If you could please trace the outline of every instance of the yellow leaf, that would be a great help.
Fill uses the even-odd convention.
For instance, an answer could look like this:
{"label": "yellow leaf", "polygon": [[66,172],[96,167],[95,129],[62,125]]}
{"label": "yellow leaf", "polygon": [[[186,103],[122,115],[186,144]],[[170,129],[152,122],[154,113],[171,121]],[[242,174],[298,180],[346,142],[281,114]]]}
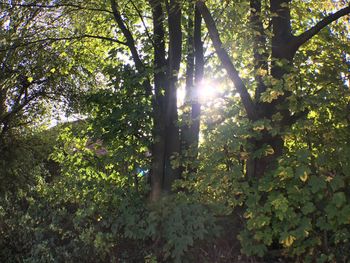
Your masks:
{"label": "yellow leaf", "polygon": [[315,118],[317,115],[318,114],[314,111],[310,111],[308,115],[309,118]]}
{"label": "yellow leaf", "polygon": [[260,125],[253,127],[253,130],[256,131],[261,131],[265,129],[265,127],[262,123],[262,125]]}
{"label": "yellow leaf", "polygon": [[251,212],[247,212],[245,213],[244,213],[243,217],[247,219],[252,218],[253,213]]}
{"label": "yellow leaf", "polygon": [[305,170],[304,174],[299,177],[302,182],[306,182],[308,178],[308,175],[306,171]]}
{"label": "yellow leaf", "polygon": [[281,242],[287,247],[290,247],[294,242],[296,239],[294,236],[290,235],[286,238],[286,239]]}
{"label": "yellow leaf", "polygon": [[265,150],[265,154],[267,155],[271,155],[274,154],[274,149],[270,146]]}
{"label": "yellow leaf", "polygon": [[257,74],[261,76],[263,76],[267,75],[268,71],[267,73],[267,70],[259,68],[257,71]]}

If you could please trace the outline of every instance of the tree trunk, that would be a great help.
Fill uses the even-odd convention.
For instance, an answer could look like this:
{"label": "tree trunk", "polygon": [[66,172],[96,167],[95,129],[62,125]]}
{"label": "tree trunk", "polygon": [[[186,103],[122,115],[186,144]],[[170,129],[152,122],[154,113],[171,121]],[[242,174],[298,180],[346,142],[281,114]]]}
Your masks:
{"label": "tree trunk", "polygon": [[192,144],[194,147],[193,152],[194,150],[194,159],[196,159],[198,154],[199,135],[200,129],[200,125],[201,105],[199,100],[200,86],[202,82],[204,74],[204,55],[203,42],[201,37],[202,33],[202,20],[200,12],[196,6],[195,11],[194,39],[195,63],[195,83],[193,92],[191,114],[192,121],[191,132],[192,136],[190,137],[193,138]]}
{"label": "tree trunk", "polygon": [[[2,136],[3,135],[6,128],[6,124],[4,122],[4,117],[6,114],[6,98],[7,90],[3,88],[0,91],[0,140]],[[1,143],[1,139],[0,141]]]}
{"label": "tree trunk", "polygon": [[172,0],[167,4],[169,35],[169,41],[168,60],[166,60],[164,20],[164,12],[161,1],[151,0],[149,2],[152,8],[154,39],[154,93],[155,101],[153,104],[153,137],[151,179],[151,190],[150,197],[152,201],[157,201],[163,193],[171,192],[171,187],[173,182],[180,177],[180,168],[172,166],[172,158],[180,153],[180,139],[178,123],[177,102],[177,77],[180,66],[182,49],[181,16],[181,7],[178,1]]}
{"label": "tree trunk", "polygon": [[152,8],[153,21],[154,47],[154,91],[153,116],[153,132],[152,161],[150,174],[151,182],[151,188],[150,199],[154,201],[158,200],[161,196],[163,188],[163,180],[165,161],[165,135],[164,96],[163,94],[166,87],[166,76],[164,70],[166,63],[165,57],[166,53],[165,48],[165,42],[164,37],[165,37],[163,21],[164,21],[164,13],[160,2],[155,0],[150,0],[150,4]]}
{"label": "tree trunk", "polygon": [[[201,25],[202,21],[200,13],[197,7],[193,8],[193,4],[190,11],[190,15],[188,23],[188,51],[186,77],[186,91],[184,124],[181,129],[182,147],[183,153],[186,153],[187,159],[186,165],[182,169],[191,172],[195,172],[196,170],[195,160],[197,159],[198,154],[200,123],[201,105],[199,101],[199,88],[203,78],[204,70],[204,60],[203,43],[201,39],[201,32],[202,34]],[[194,25],[192,17],[194,14]]]}
{"label": "tree trunk", "polygon": [[163,185],[163,190],[170,193],[172,184],[175,180],[180,178],[180,167],[172,165],[172,159],[178,157],[180,153],[180,139],[177,106],[177,83],[182,54],[182,48],[181,11],[181,6],[179,0],[170,0],[169,4],[167,3],[168,18],[169,38],[169,42],[167,79],[168,83],[165,93],[165,100],[166,104],[165,109],[165,160],[165,165]]}
{"label": "tree trunk", "polygon": [[[284,76],[289,73],[292,67],[292,63],[295,52],[289,48],[289,44],[293,37],[291,31],[289,0],[270,0],[270,11],[277,15],[272,17],[272,27],[273,35],[271,45],[272,45],[271,74],[273,78],[284,83]],[[263,130],[261,139],[252,139],[248,142],[252,145],[251,154],[267,145],[273,148],[274,153],[267,156],[253,158],[249,158],[247,162],[247,174],[248,178],[260,178],[268,172],[276,169],[278,164],[277,160],[283,153],[284,142],[283,137],[279,134],[272,136],[268,131]],[[283,118],[282,122],[274,123],[283,131],[285,125],[290,126],[290,123],[285,123],[290,117],[289,109],[285,106],[287,97],[290,96],[290,92],[284,89],[284,94],[270,103],[260,102],[261,93],[272,87],[266,87],[261,77],[256,71],[255,78],[258,86],[256,90],[256,102],[259,109],[260,119],[266,119],[271,120],[273,115],[277,113],[282,114]],[[256,29],[258,35],[253,38],[254,56],[256,69],[262,68],[267,70],[267,57],[260,54],[258,50],[264,44],[265,34],[259,14],[261,10],[261,1],[255,0],[251,0],[251,7],[253,8],[251,16],[251,26]]]}
{"label": "tree trunk", "polygon": [[282,156],[284,144],[283,138],[279,135],[273,136],[266,134],[264,138],[258,140],[254,139],[250,139],[249,142],[252,148],[250,150],[251,154],[261,149],[266,145],[270,145],[274,152],[273,154],[256,158],[250,157],[247,161],[246,168],[246,172],[247,178],[253,179],[254,178],[258,179],[263,177],[268,171],[272,171],[277,168],[278,163],[277,162],[278,157]]}

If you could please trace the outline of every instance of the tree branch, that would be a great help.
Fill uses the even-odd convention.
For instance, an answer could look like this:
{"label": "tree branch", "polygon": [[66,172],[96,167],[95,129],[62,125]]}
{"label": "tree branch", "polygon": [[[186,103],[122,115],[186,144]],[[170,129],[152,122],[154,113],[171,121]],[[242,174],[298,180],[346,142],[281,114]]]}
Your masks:
{"label": "tree branch", "polygon": [[234,84],[236,89],[240,95],[243,104],[247,113],[249,119],[254,120],[257,118],[257,115],[254,103],[244,84],[226,51],[223,47],[220,37],[219,33],[216,27],[215,22],[208,9],[204,2],[198,0],[197,5],[198,9],[203,17],[209,32],[210,37],[212,41],[217,54],[219,57],[223,66],[226,70],[231,80]]}
{"label": "tree branch", "polygon": [[84,7],[79,5],[73,4],[64,4],[50,5],[32,4],[14,4],[4,3],[0,3],[0,5],[4,6],[13,7],[24,7],[28,8],[35,7],[40,8],[51,9],[65,7],[70,7],[83,10],[95,11],[104,12],[108,13],[113,14],[113,12],[109,10],[97,8],[92,8]]}
{"label": "tree branch", "polygon": [[31,45],[44,42],[51,42],[69,40],[76,40],[86,38],[91,38],[96,39],[105,40],[117,43],[123,45],[127,45],[127,43],[121,41],[113,38],[102,36],[98,36],[94,35],[84,34],[85,35],[66,37],[60,37],[56,38],[54,37],[50,37],[42,39],[39,39],[23,43],[20,43],[4,49],[0,49],[0,52],[4,52],[9,50],[13,50],[18,48],[20,47],[24,47],[28,45]]}
{"label": "tree branch", "polygon": [[142,23],[145,30],[147,36],[151,42],[153,46],[155,45],[151,36],[149,32],[148,28],[146,24],[143,16],[141,12],[136,5],[132,0],[130,0],[131,3],[138,15],[141,20]]}
{"label": "tree branch", "polygon": [[[137,50],[135,41],[130,31],[126,26],[118,9],[118,8],[117,4],[115,0],[110,0],[111,5],[113,12],[114,18],[118,26],[122,32],[126,40],[126,45],[128,46],[132,56],[136,68],[141,74],[145,72],[146,69],[141,59]],[[147,96],[151,96],[152,94],[152,88],[148,77],[143,83]]]}
{"label": "tree branch", "polygon": [[135,41],[130,31],[126,26],[119,11],[115,0],[110,0],[111,5],[113,12],[113,13],[115,20],[123,34],[126,40],[126,44],[129,48],[137,70],[143,72],[144,70],[144,66],[137,51]]}
{"label": "tree branch", "polygon": [[331,23],[344,16],[350,13],[350,4],[349,6],[344,8],[340,10],[335,13],[329,15],[320,21],[314,26],[309,29],[300,35],[295,37],[295,39],[293,42],[293,47],[297,50],[298,48],[309,40],[317,34],[324,28]]}
{"label": "tree branch", "polygon": [[[31,96],[27,97],[25,97],[22,101],[21,98],[21,94],[17,95],[19,96],[16,100],[10,111],[3,115],[0,121],[3,123],[5,123],[9,124],[14,117],[26,107],[30,103],[44,94],[45,90],[44,89],[40,89],[39,91],[33,93]],[[46,80],[42,81],[37,81],[36,85],[37,84],[41,84],[45,82]],[[27,88],[32,84],[30,83],[28,83],[28,87]]]}

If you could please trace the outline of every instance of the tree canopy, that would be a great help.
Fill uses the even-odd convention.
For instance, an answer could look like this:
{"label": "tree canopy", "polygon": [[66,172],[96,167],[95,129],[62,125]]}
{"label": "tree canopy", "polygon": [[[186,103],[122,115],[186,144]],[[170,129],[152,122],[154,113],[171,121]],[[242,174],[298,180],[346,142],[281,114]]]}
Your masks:
{"label": "tree canopy", "polygon": [[348,0],[239,0],[235,1],[193,0],[87,0],[0,1],[0,180],[0,262],[317,262],[348,262],[350,258],[350,4]]}

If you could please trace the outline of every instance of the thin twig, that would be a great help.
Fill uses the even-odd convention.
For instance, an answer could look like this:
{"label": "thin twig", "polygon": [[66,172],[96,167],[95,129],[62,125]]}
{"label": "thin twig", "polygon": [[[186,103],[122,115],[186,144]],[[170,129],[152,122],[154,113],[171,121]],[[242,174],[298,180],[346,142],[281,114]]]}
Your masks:
{"label": "thin twig", "polygon": [[17,49],[17,48],[44,42],[51,42],[69,40],[74,40],[86,38],[92,38],[96,39],[105,40],[117,43],[123,45],[127,45],[126,43],[116,39],[108,37],[103,36],[99,36],[84,34],[84,35],[68,37],[64,37],[56,38],[50,37],[42,39],[35,40],[24,43],[21,43],[17,45],[14,45],[8,48],[2,49],[0,49],[0,52],[5,52],[11,50]]}

